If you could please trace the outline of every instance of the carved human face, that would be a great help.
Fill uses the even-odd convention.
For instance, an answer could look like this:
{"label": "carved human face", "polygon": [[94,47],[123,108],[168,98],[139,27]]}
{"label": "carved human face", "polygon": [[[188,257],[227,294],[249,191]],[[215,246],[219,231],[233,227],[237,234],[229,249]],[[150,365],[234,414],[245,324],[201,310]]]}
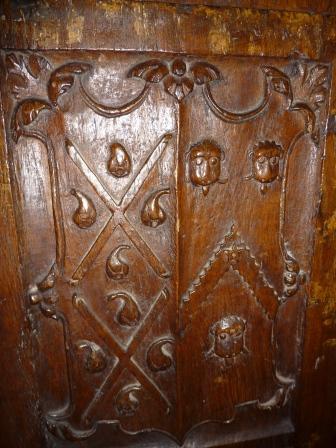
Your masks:
{"label": "carved human face", "polygon": [[271,145],[255,148],[252,155],[253,167],[253,177],[258,181],[262,183],[269,183],[273,181],[278,178],[279,174],[279,166],[282,155],[280,148],[275,145]]}
{"label": "carved human face", "polygon": [[131,169],[131,160],[126,150],[120,143],[115,143],[110,146],[111,156],[108,165],[108,169],[110,173],[114,176],[119,178],[126,176],[130,173]]}
{"label": "carved human face", "polygon": [[219,180],[221,171],[221,158],[222,156],[221,149],[213,143],[209,141],[205,141],[192,147],[190,152],[189,167],[189,175],[192,183],[197,186],[202,186],[204,194],[207,194],[210,186]]}
{"label": "carved human face", "polygon": [[214,338],[214,353],[218,356],[224,358],[231,358],[236,356],[241,353],[244,349],[244,340],[245,322],[240,318],[236,316],[230,316],[219,321],[213,328],[212,331]]}

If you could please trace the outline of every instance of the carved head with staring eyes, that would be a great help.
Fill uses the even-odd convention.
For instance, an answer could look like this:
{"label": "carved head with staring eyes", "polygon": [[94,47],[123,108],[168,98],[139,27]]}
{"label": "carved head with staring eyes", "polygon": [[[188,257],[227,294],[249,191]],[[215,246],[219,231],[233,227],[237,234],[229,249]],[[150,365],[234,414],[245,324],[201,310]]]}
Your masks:
{"label": "carved head with staring eyes", "polygon": [[278,146],[275,142],[265,141],[257,144],[253,149],[250,154],[252,159],[252,175],[247,177],[250,179],[253,178],[261,183],[261,192],[264,193],[267,191],[267,185],[280,178],[280,160],[283,156],[283,150],[279,144]]}
{"label": "carved head with staring eyes", "polygon": [[221,167],[221,162],[224,158],[224,154],[218,146],[209,140],[205,140],[192,146],[189,155],[189,176],[192,183],[197,186],[202,186],[204,196],[208,194],[210,185],[220,181]]}
{"label": "carved head with staring eyes", "polygon": [[245,351],[244,342],[244,335],[246,326],[244,320],[237,316],[227,316],[221,320],[216,323],[211,329],[211,333],[214,339],[214,343],[213,350],[216,355],[223,358],[231,358],[235,357],[241,353]]}

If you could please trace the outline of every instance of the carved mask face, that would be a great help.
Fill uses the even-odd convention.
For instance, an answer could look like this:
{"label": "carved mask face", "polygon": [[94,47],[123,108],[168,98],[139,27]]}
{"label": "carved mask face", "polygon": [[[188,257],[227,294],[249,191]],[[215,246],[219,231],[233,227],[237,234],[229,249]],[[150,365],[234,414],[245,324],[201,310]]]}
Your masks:
{"label": "carved mask face", "polygon": [[190,152],[189,167],[189,173],[190,179],[194,185],[202,187],[205,194],[207,194],[210,185],[218,181],[220,177],[221,169],[221,160],[222,154],[220,148],[210,141],[205,141],[192,147]]}
{"label": "carved mask face", "polygon": [[108,165],[108,169],[110,173],[114,176],[119,178],[126,176],[130,173],[131,169],[131,161],[129,156],[125,149],[120,143],[115,143],[110,146],[111,156]]}
{"label": "carved mask face", "polygon": [[253,164],[253,177],[258,181],[262,183],[269,183],[275,180],[279,175],[279,162],[282,155],[280,148],[275,145],[270,144],[267,146],[260,147],[254,149],[252,156]]}
{"label": "carved mask face", "polygon": [[231,316],[223,319],[214,326],[212,332],[214,336],[214,351],[217,356],[224,358],[229,358],[234,357],[241,353],[244,349],[244,337],[245,325],[244,321],[240,318],[236,316]]}

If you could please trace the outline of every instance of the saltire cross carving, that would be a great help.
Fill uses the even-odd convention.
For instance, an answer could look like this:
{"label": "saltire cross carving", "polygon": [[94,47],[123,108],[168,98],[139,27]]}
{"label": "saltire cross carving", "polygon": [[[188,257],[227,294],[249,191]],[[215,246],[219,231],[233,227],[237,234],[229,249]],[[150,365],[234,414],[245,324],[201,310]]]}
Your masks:
{"label": "saltire cross carving", "polygon": [[144,182],[151,172],[157,162],[162,155],[172,137],[172,133],[166,133],[160,140],[143,164],[141,168],[126,192],[119,201],[115,201],[105,188],[102,183],[93,171],[80,153],[76,146],[67,138],[65,143],[67,152],[71,159],[87,179],[111,213],[111,216],[82,260],[72,276],[71,283],[75,285],[83,278],[116,228],[120,226],[140,253],[148,262],[156,274],[164,278],[169,277],[170,273],[150,248],[124,214],[140,190]]}

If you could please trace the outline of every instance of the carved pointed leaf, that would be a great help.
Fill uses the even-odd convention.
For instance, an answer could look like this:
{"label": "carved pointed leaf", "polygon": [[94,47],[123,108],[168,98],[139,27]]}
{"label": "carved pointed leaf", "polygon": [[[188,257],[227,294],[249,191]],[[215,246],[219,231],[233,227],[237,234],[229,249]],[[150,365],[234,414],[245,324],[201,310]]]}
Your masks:
{"label": "carved pointed leaf", "polygon": [[119,293],[111,294],[106,298],[111,301],[119,299],[122,303],[121,307],[117,313],[116,318],[119,323],[124,326],[130,326],[128,327],[134,326],[138,323],[141,315],[138,306],[132,297],[126,293],[122,292],[117,292]]}
{"label": "carved pointed leaf", "polygon": [[326,85],[328,78],[328,67],[321,65],[317,65],[311,69],[309,77],[307,81],[308,85],[311,86],[309,100],[313,104],[315,109],[319,108],[321,103],[325,102],[328,90]]}
{"label": "carved pointed leaf", "polygon": [[327,95],[328,91],[327,85],[328,81],[328,74],[329,70],[327,66],[320,64],[311,67],[306,63],[301,63],[302,68],[299,72],[301,77],[301,84],[299,87],[299,93],[300,97],[309,103],[309,107],[314,111],[318,109],[326,100]]}
{"label": "carved pointed leaf", "polygon": [[77,226],[84,229],[91,227],[95,223],[96,219],[96,210],[94,205],[91,199],[83,193],[77,190],[71,190],[71,194],[75,196],[78,201],[78,207],[75,212],[73,216],[73,220]]}
{"label": "carved pointed leaf", "polygon": [[5,63],[7,71],[7,81],[9,89],[13,96],[17,98],[19,93],[20,89],[24,89],[28,87],[28,80],[26,75],[23,70],[23,59],[21,55],[13,53],[11,53],[5,56]]}
{"label": "carved pointed leaf", "polygon": [[33,78],[37,79],[42,71],[46,69],[50,69],[50,65],[48,61],[42,56],[41,56],[34,53],[30,55],[29,56],[25,62],[26,69]]}
{"label": "carved pointed leaf", "polygon": [[21,72],[23,67],[23,59],[21,55],[17,55],[13,53],[11,53],[5,56],[5,62],[8,73],[15,71]]}
{"label": "carved pointed leaf", "polygon": [[10,91],[16,97],[20,89],[24,89],[28,87],[28,82],[27,78],[23,75],[18,73],[10,73],[8,76],[7,81]]}
{"label": "carved pointed leaf", "polygon": [[128,73],[128,77],[137,77],[151,83],[158,83],[170,72],[167,66],[164,62],[157,60],[153,59],[139,64],[132,68]]}
{"label": "carved pointed leaf", "polygon": [[222,79],[221,78],[221,74],[219,70],[214,66],[213,65],[201,62],[200,62],[193,64],[190,70],[194,78],[195,83],[199,85]]}
{"label": "carved pointed leaf", "polygon": [[193,90],[194,84],[192,80],[187,77],[178,78],[170,75],[164,81],[165,90],[179,101],[181,101]]}

